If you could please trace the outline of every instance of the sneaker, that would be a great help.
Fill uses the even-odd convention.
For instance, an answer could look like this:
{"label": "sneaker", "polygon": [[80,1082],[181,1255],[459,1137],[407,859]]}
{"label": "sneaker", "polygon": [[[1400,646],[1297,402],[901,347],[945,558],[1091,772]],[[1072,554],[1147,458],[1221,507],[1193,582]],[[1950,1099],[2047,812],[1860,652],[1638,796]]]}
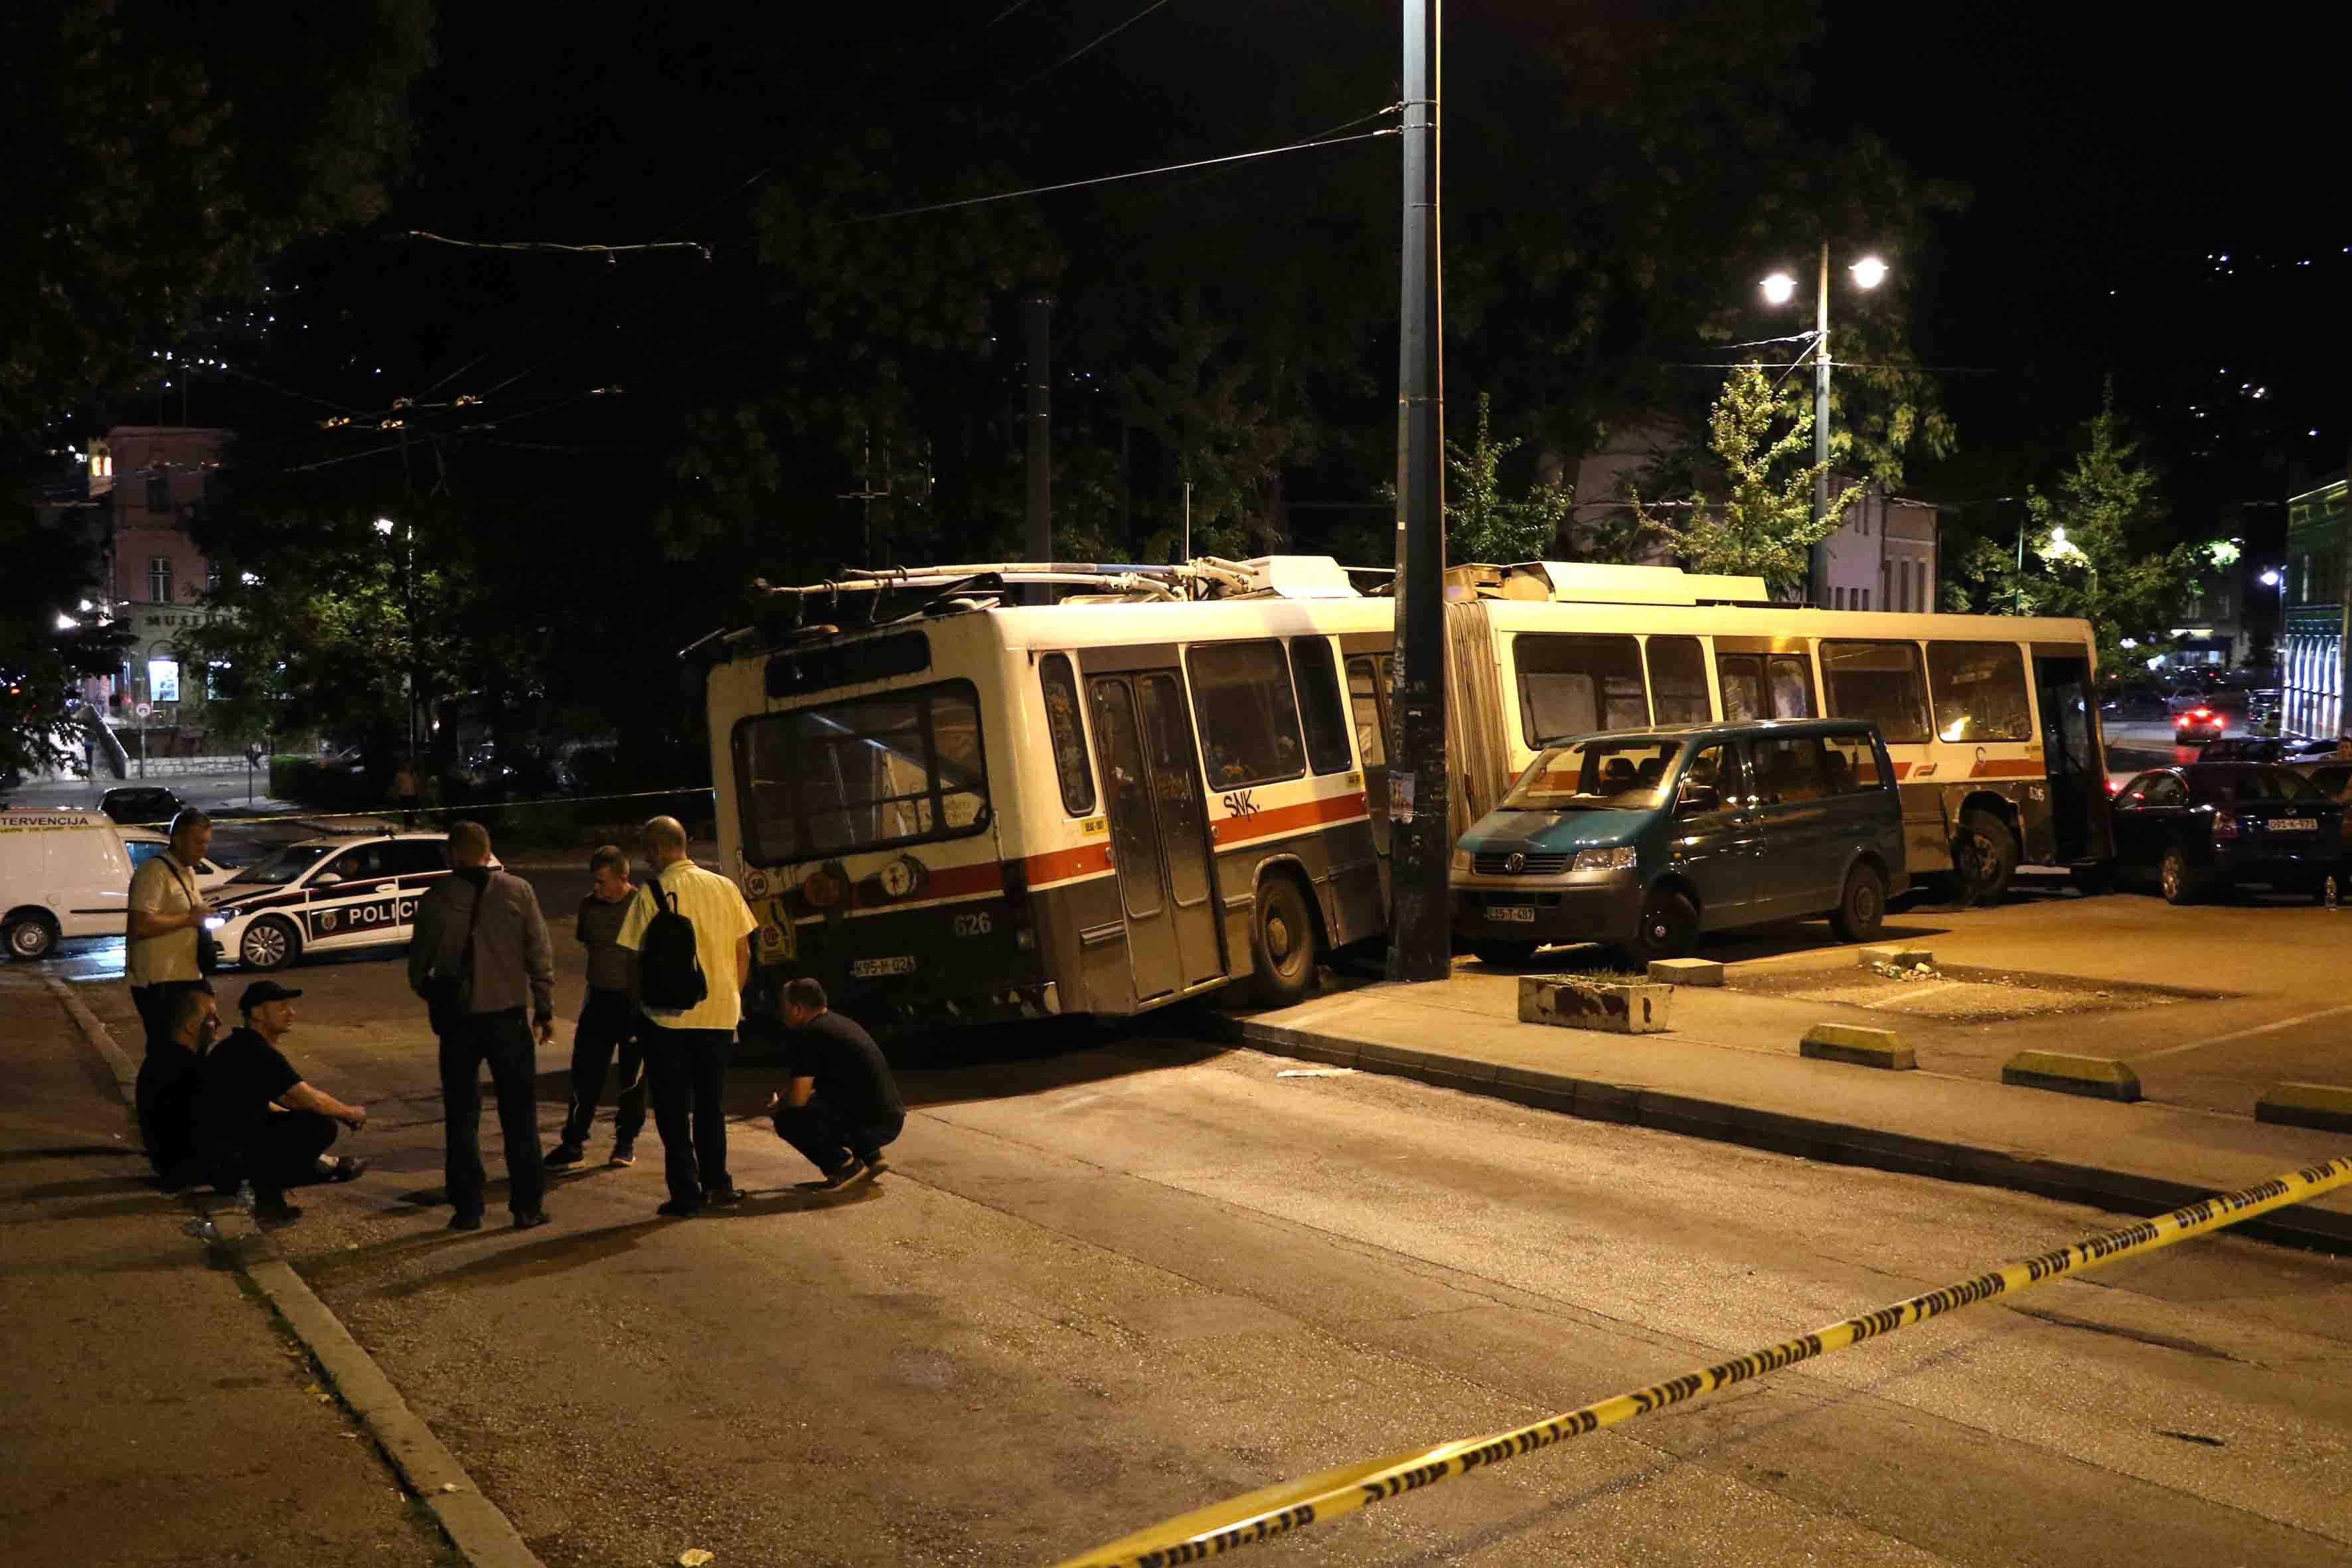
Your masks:
{"label": "sneaker", "polygon": [[872,1168],[853,1155],[842,1167],[833,1173],[826,1173],[819,1184],[822,1190],[835,1191],[845,1188],[863,1177],[872,1175]]}
{"label": "sneaker", "polygon": [[582,1146],[567,1142],[560,1144],[543,1158],[543,1167],[550,1169],[562,1169],[580,1164],[584,1157],[584,1150]]}
{"label": "sneaker", "polygon": [[712,1206],[730,1207],[740,1204],[746,1196],[741,1190],[730,1186],[725,1188],[709,1190],[706,1195],[706,1202]]}
{"label": "sneaker", "polygon": [[531,1229],[549,1224],[551,1217],[542,1209],[532,1213],[514,1215],[511,1227],[518,1231]]}
{"label": "sneaker", "polygon": [[672,1199],[657,1206],[656,1213],[660,1215],[677,1218],[691,1217],[698,1214],[701,1207],[700,1203],[686,1203]]}
{"label": "sneaker", "polygon": [[336,1160],[328,1179],[335,1183],[346,1183],[356,1179],[369,1168],[369,1161],[363,1157],[342,1156]]}
{"label": "sneaker", "polygon": [[608,1164],[617,1167],[625,1167],[634,1165],[635,1159],[633,1143],[616,1143],[609,1156]]}
{"label": "sneaker", "polygon": [[457,1213],[448,1221],[447,1228],[453,1231],[470,1232],[481,1230],[484,1217],[478,1213]]}
{"label": "sneaker", "polygon": [[889,1163],[886,1155],[879,1150],[867,1152],[862,1151],[857,1152],[856,1157],[873,1173],[877,1175],[889,1169]]}

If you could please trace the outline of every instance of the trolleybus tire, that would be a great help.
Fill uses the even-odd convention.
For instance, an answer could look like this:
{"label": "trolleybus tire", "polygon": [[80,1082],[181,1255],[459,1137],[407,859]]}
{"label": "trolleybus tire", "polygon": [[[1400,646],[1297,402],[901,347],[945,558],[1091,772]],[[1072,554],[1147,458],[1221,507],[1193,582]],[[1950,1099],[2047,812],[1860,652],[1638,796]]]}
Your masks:
{"label": "trolleybus tire", "polygon": [[1698,945],[1700,931],[1698,911],[1686,896],[1671,889],[1654,889],[1644,905],[1632,949],[1633,956],[1645,965],[1648,962],[1692,956]]}
{"label": "trolleybus tire", "polygon": [[1532,961],[1539,946],[1536,942],[1496,939],[1475,941],[1469,944],[1471,953],[1489,967],[1514,968],[1524,966]]}
{"label": "trolleybus tire", "polygon": [[300,952],[301,938],[291,923],[277,916],[265,916],[251,922],[238,943],[237,957],[241,968],[266,973],[283,968],[293,963]]}
{"label": "trolleybus tire", "polygon": [[1885,879],[1876,867],[1862,860],[1849,869],[1839,905],[1828,915],[1832,931],[1842,942],[1862,942],[1876,939],[1883,927],[1887,898]]}
{"label": "trolleybus tire", "polygon": [[1251,992],[1263,1005],[1287,1005],[1305,999],[1314,991],[1317,978],[1317,946],[1312,918],[1298,883],[1287,874],[1274,874],[1261,881],[1251,926],[1254,968]]}
{"label": "trolleybus tire", "polygon": [[1974,853],[1956,858],[1955,871],[1963,898],[1979,902],[1991,902],[2002,898],[2009,889],[2021,857],[2016,836],[2001,818],[1989,810],[1978,808],[1963,812],[1959,826],[1963,845]]}

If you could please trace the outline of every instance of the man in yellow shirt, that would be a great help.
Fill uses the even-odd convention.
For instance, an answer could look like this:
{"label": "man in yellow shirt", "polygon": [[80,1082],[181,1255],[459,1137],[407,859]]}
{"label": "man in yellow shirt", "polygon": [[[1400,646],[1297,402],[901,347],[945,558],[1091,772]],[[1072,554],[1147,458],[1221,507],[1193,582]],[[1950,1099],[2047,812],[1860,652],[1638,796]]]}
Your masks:
{"label": "man in yellow shirt", "polygon": [[[646,1075],[652,1089],[656,1122],[665,1146],[665,1172],[669,1196],[657,1212],[677,1218],[697,1214],[707,1203],[726,1206],[740,1200],[728,1172],[724,1105],[725,1079],[751,969],[750,936],[758,924],[740,889],[729,879],[697,866],[688,857],[686,831],[677,819],[662,816],[645,824],[644,847],[652,872],[633,900],[615,941],[640,956],[639,982]],[[656,924],[677,916],[692,925],[692,964],[700,976],[701,999],[677,1005],[654,970],[670,949]]]}

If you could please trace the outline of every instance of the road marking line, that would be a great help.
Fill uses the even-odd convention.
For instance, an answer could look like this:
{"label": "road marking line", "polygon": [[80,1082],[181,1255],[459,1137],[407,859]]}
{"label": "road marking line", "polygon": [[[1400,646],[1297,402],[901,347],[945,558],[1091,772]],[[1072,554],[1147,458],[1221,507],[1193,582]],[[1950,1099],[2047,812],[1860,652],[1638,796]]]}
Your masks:
{"label": "road marking line", "polygon": [[2140,1061],[2156,1059],[2266,1033],[2292,1027],[2337,1014],[2352,1010],[2352,1004],[2347,1004],[2293,1017],[2223,1034],[2205,1039],[2181,1044],[2149,1052],[2136,1053],[2131,1059]]}

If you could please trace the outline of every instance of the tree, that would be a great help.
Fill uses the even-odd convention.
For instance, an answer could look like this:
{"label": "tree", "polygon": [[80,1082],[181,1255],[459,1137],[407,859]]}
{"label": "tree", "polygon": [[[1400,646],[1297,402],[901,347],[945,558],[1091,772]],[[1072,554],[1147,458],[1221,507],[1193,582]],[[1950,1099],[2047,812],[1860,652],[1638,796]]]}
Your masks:
{"label": "tree", "polygon": [[[1675,535],[1675,550],[1686,567],[1701,573],[1761,576],[1777,595],[1801,588],[1809,568],[1811,547],[1840,527],[1843,512],[1861,497],[1859,485],[1832,497],[1824,516],[1813,517],[1812,493],[1826,466],[1802,461],[1811,447],[1811,410],[1781,401],[1759,369],[1740,366],[1728,377],[1709,417],[1709,445],[1723,495],[1719,502],[1696,489]],[[1633,498],[1634,512],[1657,528],[1671,525],[1648,515],[1637,492]],[[1776,436],[1774,427],[1785,418],[1787,426]]]}
{"label": "tree", "polygon": [[0,780],[23,770],[55,768],[79,749],[62,727],[69,721],[72,701],[81,678],[116,670],[131,637],[98,617],[86,593],[96,578],[93,550],[75,524],[39,521],[26,510],[0,515],[0,559],[10,563],[0,577],[0,702],[5,702],[5,719],[0,721]]}
{"label": "tree", "polygon": [[1573,502],[1569,486],[1536,478],[1522,499],[1507,498],[1497,477],[1498,463],[1523,444],[1518,437],[1496,442],[1490,431],[1490,395],[1478,394],[1475,432],[1468,449],[1449,439],[1447,462],[1452,479],[1446,494],[1447,556],[1452,561],[1504,563],[1545,558],[1552,554]]}

